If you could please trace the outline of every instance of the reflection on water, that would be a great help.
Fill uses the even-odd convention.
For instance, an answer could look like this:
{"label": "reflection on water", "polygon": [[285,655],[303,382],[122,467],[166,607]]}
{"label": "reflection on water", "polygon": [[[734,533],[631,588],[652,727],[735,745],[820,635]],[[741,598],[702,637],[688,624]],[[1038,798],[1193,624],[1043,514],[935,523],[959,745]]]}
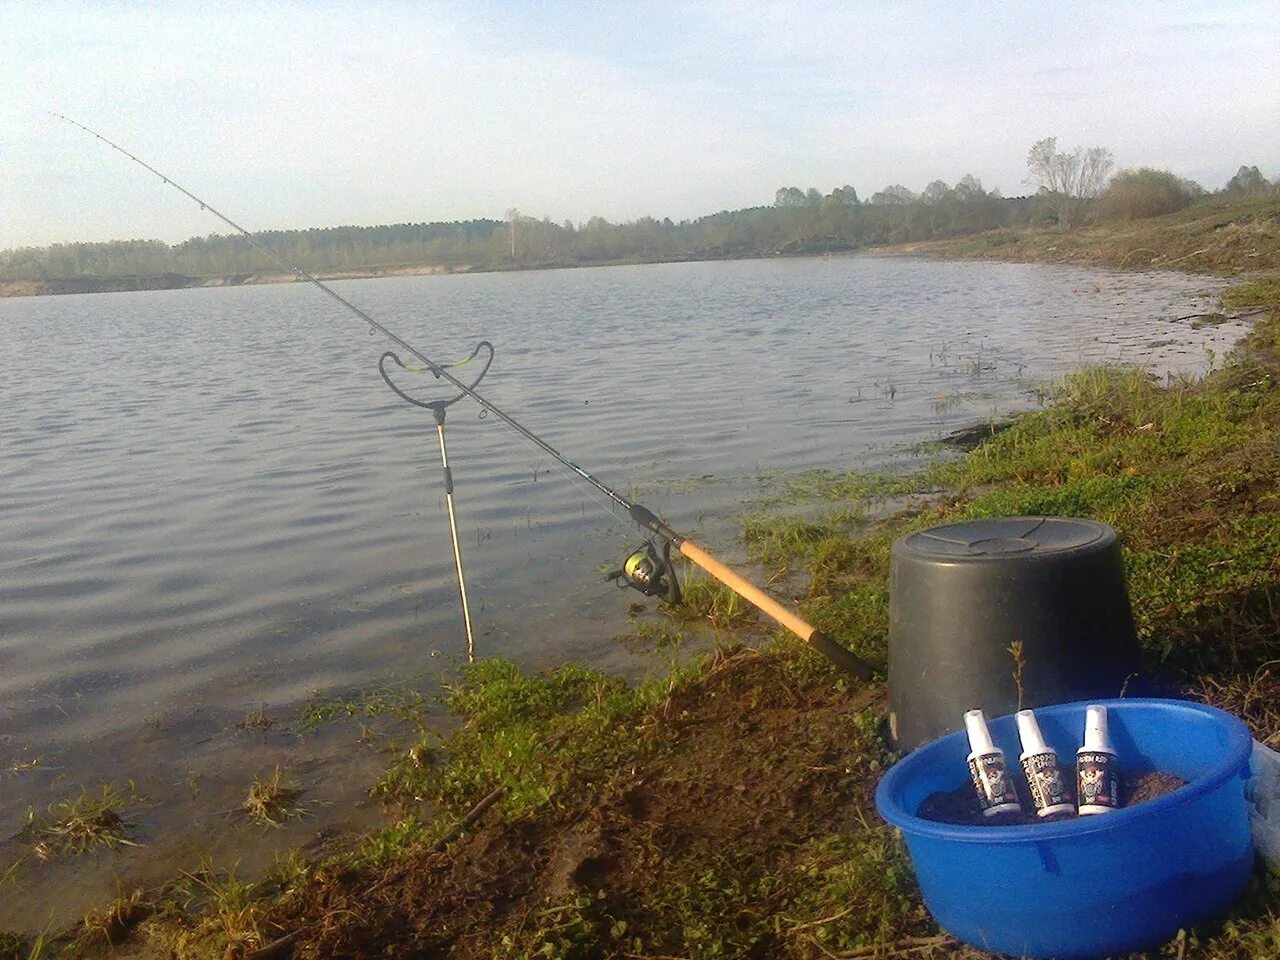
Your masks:
{"label": "reflection on water", "polygon": [[[0,750],[7,764],[35,756],[58,758],[67,783],[81,782],[110,757],[114,775],[181,777],[192,761],[191,740],[227,726],[258,702],[288,709],[313,691],[438,672],[463,650],[432,417],[387,392],[374,367],[386,344],[307,285],[0,300]],[[961,425],[1035,404],[1035,385],[1087,362],[1142,362],[1158,372],[1193,372],[1231,346],[1239,325],[1198,331],[1157,320],[1203,310],[1214,285],[1201,278],[1012,264],[836,258],[668,265],[335,283],[343,294],[441,361],[462,356],[483,336],[499,349],[484,392],[599,477],[722,545],[733,536],[732,512],[768,472],[814,467],[873,468]],[[450,451],[480,651],[533,662],[618,655],[606,639],[623,627],[630,598],[600,582],[600,565],[618,560],[637,536],[599,507],[597,496],[497,422],[462,402],[449,415]],[[26,803],[45,803],[50,783],[11,777],[0,792],[0,833],[10,836]],[[237,740],[224,737],[222,763],[234,768]]]}

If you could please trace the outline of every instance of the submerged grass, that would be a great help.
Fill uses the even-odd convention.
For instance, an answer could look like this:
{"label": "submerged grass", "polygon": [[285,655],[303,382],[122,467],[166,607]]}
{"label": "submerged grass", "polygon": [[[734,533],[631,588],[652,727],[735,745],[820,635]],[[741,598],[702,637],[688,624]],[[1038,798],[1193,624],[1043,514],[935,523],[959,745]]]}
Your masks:
{"label": "submerged grass", "polygon": [[30,937],[11,933],[0,932],[0,960],[40,960],[54,955],[51,946],[51,928],[47,927],[35,935]]}
{"label": "submerged grass", "polygon": [[337,697],[314,696],[301,710],[295,720],[295,727],[302,732],[312,731],[334,721],[345,719],[371,719],[384,717],[413,722],[420,722],[427,705],[426,700],[420,692],[403,685],[388,685]]}
{"label": "submerged grass", "polygon": [[684,571],[681,575],[682,602],[668,611],[676,619],[684,621],[703,621],[720,630],[726,630],[740,627],[754,620],[756,616],[755,609],[727,586],[695,569],[691,564],[683,564]]}
{"label": "submerged grass", "polygon": [[280,767],[276,766],[271,774],[264,778],[256,778],[251,784],[241,809],[251,822],[262,826],[279,827],[287,820],[302,817],[305,812],[299,801],[302,792],[294,785],[287,781]]}
{"label": "submerged grass", "polygon": [[129,783],[126,788],[106,783],[97,791],[83,789],[79,795],[52,803],[43,813],[28,809],[20,838],[31,845],[34,855],[41,859],[78,856],[98,850],[138,845],[133,837],[135,826],[126,816],[126,810],[138,800],[133,783]]}
{"label": "submerged grass", "polygon": [[748,548],[749,557],[755,562],[784,567],[799,558],[809,557],[824,544],[835,539],[845,539],[856,518],[855,512],[848,508],[840,508],[813,518],[759,514],[747,516],[743,521],[742,538]]}

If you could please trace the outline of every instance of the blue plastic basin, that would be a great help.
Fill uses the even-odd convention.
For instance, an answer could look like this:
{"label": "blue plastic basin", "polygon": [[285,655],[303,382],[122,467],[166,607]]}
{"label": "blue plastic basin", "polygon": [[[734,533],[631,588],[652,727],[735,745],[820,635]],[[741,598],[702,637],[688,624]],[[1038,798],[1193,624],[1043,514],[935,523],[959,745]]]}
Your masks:
{"label": "blue plastic basin", "polygon": [[[902,830],[926,904],[938,923],[959,940],[998,953],[1035,958],[1094,958],[1152,947],[1169,939],[1181,928],[1218,917],[1243,890],[1255,862],[1243,791],[1253,739],[1240,719],[1209,706],[1174,700],[1127,699],[1096,702],[1108,706],[1110,733],[1122,771],[1164,770],[1188,781],[1185,787],[1134,807],[1063,822],[1000,827],[948,825],[914,816],[924,799],[936,791],[952,791],[968,781],[966,735],[959,731],[915,750],[886,773],[875,795],[883,819]],[[1043,733],[1067,770],[1083,736],[1085,702],[1037,709]],[[1020,749],[1012,715],[991,721],[992,734],[1014,767]]]}

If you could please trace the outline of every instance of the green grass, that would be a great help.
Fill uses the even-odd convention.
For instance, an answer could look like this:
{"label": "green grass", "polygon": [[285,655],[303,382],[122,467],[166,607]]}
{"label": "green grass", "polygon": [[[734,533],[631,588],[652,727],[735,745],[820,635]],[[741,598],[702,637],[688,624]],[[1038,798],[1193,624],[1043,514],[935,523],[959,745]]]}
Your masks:
{"label": "green grass", "polygon": [[182,891],[198,919],[175,930],[171,949],[179,957],[220,957],[240,954],[263,944],[262,918],[274,891],[271,885],[249,880],[239,875],[236,865],[224,871],[207,859],[203,859],[196,871],[184,875],[185,880]]}
{"label": "green grass", "polygon": [[632,750],[640,735],[629,722],[664,699],[689,668],[675,667],[669,676],[632,687],[621,678],[571,663],[541,674],[526,675],[511,661],[489,658],[464,667],[461,680],[447,688],[447,706],[462,725],[443,742],[448,761],[437,765],[407,754],[397,759],[374,787],[375,796],[408,803],[429,798],[450,810],[463,810],[497,787],[504,791],[500,809],[509,819],[560,804],[565,796],[588,788],[611,770],[612,763]]}
{"label": "green grass", "polygon": [[433,825],[424,822],[414,815],[410,815],[369,835],[348,860],[354,864],[376,867],[390,862],[434,838],[433,834],[444,832],[438,827],[433,830]]}
{"label": "green grass", "polygon": [[809,557],[824,543],[836,539],[844,539],[855,520],[855,513],[847,508],[827,511],[819,517],[809,518],[791,516],[751,515],[743,519],[742,538],[748,549],[748,555],[754,562],[775,565],[784,565],[798,557]]}
{"label": "green grass", "polygon": [[56,857],[74,857],[100,850],[139,845],[134,839],[135,825],[127,816],[127,810],[139,800],[131,782],[125,790],[114,784],[105,784],[97,791],[83,789],[79,795],[52,803],[43,813],[28,809],[20,835],[24,842],[31,844],[36,856],[45,859]]}
{"label": "green grass", "polygon": [[935,932],[916,895],[914,879],[899,834],[884,825],[877,824],[857,833],[840,832],[806,843],[794,868],[796,893],[778,920],[793,953],[808,952],[805,947],[811,943],[818,953],[846,951],[894,941],[908,934]]}
{"label": "green grass", "polygon": [[756,619],[756,610],[738,594],[717,580],[697,570],[690,564],[684,563],[679,574],[681,580],[682,602],[678,605],[668,608],[663,611],[678,620],[689,622],[703,621],[720,630],[726,630],[740,627]]}
{"label": "green grass", "polygon": [[788,476],[785,482],[786,493],[792,501],[819,500],[854,504],[899,497],[921,492],[928,489],[926,480],[919,476],[904,476],[856,471],[839,472],[821,471],[807,471]]}
{"label": "green grass", "polygon": [[426,700],[418,691],[401,686],[384,686],[343,696],[330,697],[314,696],[301,710],[295,720],[295,727],[304,732],[311,731],[336,720],[356,718],[367,719],[387,717],[413,722],[420,721],[426,709]]}
{"label": "green grass", "polygon": [[877,824],[857,833],[838,832],[800,846],[786,863],[765,871],[753,858],[729,850],[697,856],[681,863],[677,876],[658,868],[662,881],[635,898],[621,900],[586,892],[523,916],[519,923],[496,933],[484,949],[501,958],[580,958],[602,956],[730,958],[756,956],[803,957],[886,942],[909,930],[930,931],[931,925],[914,892],[914,881],[899,838],[888,828]]}
{"label": "green grass", "polygon": [[1268,277],[1255,281],[1236,285],[1224,293],[1222,301],[1224,307],[1233,310],[1245,310],[1250,308],[1270,306],[1280,301],[1280,277]]}

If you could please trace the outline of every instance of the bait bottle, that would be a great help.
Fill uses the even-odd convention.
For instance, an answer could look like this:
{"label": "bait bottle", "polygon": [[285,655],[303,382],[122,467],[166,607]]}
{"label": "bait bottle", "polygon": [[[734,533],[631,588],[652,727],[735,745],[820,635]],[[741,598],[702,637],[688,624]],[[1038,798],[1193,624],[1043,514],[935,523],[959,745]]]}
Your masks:
{"label": "bait bottle", "polygon": [[1102,814],[1114,810],[1119,806],[1118,789],[1118,771],[1116,754],[1109,740],[1107,710],[1104,706],[1088,705],[1086,712],[1086,721],[1083,746],[1078,750],[1076,764],[1078,811],[1080,815]]}
{"label": "bait bottle", "polygon": [[1032,710],[1021,710],[1016,713],[1015,717],[1022,748],[1020,763],[1028,784],[1031,799],[1037,816],[1042,818],[1075,812],[1075,806],[1068,800],[1056,754],[1047,744]]}
{"label": "bait bottle", "polygon": [[1003,814],[1021,812],[1021,807],[1006,762],[1004,752],[994,745],[982,710],[976,709],[963,714],[971,750],[967,759],[973,784],[978,796],[984,818]]}

